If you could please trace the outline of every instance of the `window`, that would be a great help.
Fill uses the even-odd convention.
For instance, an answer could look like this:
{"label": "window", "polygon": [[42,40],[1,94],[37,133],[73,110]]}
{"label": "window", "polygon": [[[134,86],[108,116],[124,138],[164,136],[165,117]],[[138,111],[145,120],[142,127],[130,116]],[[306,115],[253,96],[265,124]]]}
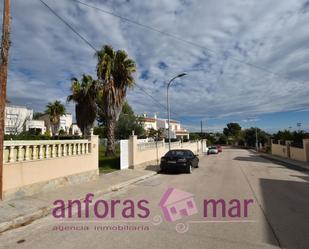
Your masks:
{"label": "window", "polygon": [[188,208],[191,209],[193,208],[193,204],[192,200],[188,201],[187,202]]}
{"label": "window", "polygon": [[177,208],[173,207],[169,210],[174,214],[177,213],[176,209]]}

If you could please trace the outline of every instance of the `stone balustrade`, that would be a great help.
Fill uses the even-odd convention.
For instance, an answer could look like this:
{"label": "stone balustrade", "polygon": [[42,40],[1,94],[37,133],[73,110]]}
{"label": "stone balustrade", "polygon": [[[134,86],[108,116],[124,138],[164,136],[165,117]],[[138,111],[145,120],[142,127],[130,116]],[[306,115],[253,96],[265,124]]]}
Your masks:
{"label": "stone balustrade", "polygon": [[63,157],[76,156],[88,154],[91,152],[91,141],[84,139],[78,140],[40,140],[36,141],[34,140],[28,141],[24,140],[16,141],[4,141],[4,163],[24,162],[27,161],[40,160],[58,158]]}

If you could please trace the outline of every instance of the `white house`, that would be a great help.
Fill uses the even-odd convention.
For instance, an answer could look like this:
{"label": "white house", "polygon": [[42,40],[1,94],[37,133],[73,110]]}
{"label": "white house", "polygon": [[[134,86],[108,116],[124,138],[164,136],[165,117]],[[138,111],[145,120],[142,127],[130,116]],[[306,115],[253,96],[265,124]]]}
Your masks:
{"label": "white house", "polygon": [[[166,119],[162,119],[157,117],[157,115],[154,115],[154,117],[149,117],[148,118],[146,114],[143,114],[141,118],[143,122],[144,125],[144,129],[147,131],[151,129],[158,130],[160,129],[164,130],[165,136],[166,138],[168,135],[168,120]],[[189,139],[189,132],[185,129],[181,127],[180,121],[172,120],[170,120],[170,137],[175,139],[178,138],[182,139],[186,138]]]}
{"label": "white house", "polygon": [[157,118],[156,114],[152,119],[151,117],[147,117],[147,115],[145,114],[143,114],[141,119],[142,119],[144,127],[145,130],[147,131],[151,129],[157,130]]}
{"label": "white house", "polygon": [[27,121],[32,120],[33,116],[33,110],[23,106],[12,105],[7,103],[5,107],[5,134],[17,134],[25,130],[25,126]]}
{"label": "white house", "polygon": [[82,134],[81,130],[80,129],[76,123],[73,123],[71,126],[70,131],[70,135],[77,135],[81,136]]}
{"label": "white house", "polygon": [[44,133],[46,132],[46,128],[45,124],[43,120],[27,120],[25,126],[25,130],[28,131],[35,133],[45,134]]}
{"label": "white house", "polygon": [[72,113],[71,115],[71,113],[67,113],[64,115],[60,116],[60,120],[59,131],[62,130],[66,132],[67,133],[69,133],[69,131],[73,123]]}

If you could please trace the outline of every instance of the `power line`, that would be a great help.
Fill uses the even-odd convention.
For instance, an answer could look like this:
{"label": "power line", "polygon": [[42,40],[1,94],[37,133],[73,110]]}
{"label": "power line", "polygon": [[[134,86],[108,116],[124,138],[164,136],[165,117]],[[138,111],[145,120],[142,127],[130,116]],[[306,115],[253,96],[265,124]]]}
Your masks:
{"label": "power line", "polygon": [[[218,55],[218,51],[216,51],[205,46],[192,41],[186,40],[179,36],[156,28],[133,20],[122,16],[118,14],[89,4],[79,0],[69,0],[77,3],[96,10],[103,13],[113,16],[127,22],[149,30],[169,37],[173,39],[192,46],[200,48],[214,54]],[[264,67],[257,65],[253,63],[244,61],[240,58],[231,55],[227,55],[230,59],[236,62],[250,66],[278,77],[281,78],[287,79],[287,76],[283,76]]]}
{"label": "power line", "polygon": [[[89,41],[83,36],[69,23],[65,20],[59,15],[58,15],[56,11],[50,7],[47,3],[42,0],[38,0],[50,11],[59,19],[68,27],[81,39],[91,48],[96,52],[98,51],[91,43],[90,41]],[[161,103],[150,94],[144,89],[136,83],[135,82],[135,86],[142,91],[147,95],[154,101],[159,105],[164,108],[164,111],[167,107]],[[174,113],[174,115],[178,115],[176,114]]]}
{"label": "power line", "polygon": [[55,10],[51,8],[47,3],[42,0],[38,0],[48,9],[59,19],[68,27],[78,36],[90,47],[95,51],[97,52],[97,49],[83,36],[71,25],[65,20],[60,16],[59,16]]}

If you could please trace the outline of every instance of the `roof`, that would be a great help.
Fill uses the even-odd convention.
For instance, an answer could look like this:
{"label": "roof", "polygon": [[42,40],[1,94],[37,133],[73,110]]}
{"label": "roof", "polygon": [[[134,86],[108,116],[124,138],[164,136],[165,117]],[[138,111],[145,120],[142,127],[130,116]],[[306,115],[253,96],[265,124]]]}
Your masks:
{"label": "roof", "polygon": [[189,134],[189,132],[185,130],[175,130],[174,132],[177,134]]}
{"label": "roof", "polygon": [[141,119],[145,122],[156,122],[156,119],[154,118],[148,118],[142,117]]}
{"label": "roof", "polygon": [[180,123],[180,121],[174,120],[170,120],[170,123]]}
{"label": "roof", "polygon": [[183,200],[193,197],[194,195],[190,193],[177,189],[170,187],[165,191],[165,192],[160,201],[159,206],[162,207],[167,206],[180,201]]}
{"label": "roof", "polygon": [[9,103],[6,103],[5,107],[17,108],[31,110],[29,111],[33,111],[33,109],[31,109],[25,106],[14,105]]}

